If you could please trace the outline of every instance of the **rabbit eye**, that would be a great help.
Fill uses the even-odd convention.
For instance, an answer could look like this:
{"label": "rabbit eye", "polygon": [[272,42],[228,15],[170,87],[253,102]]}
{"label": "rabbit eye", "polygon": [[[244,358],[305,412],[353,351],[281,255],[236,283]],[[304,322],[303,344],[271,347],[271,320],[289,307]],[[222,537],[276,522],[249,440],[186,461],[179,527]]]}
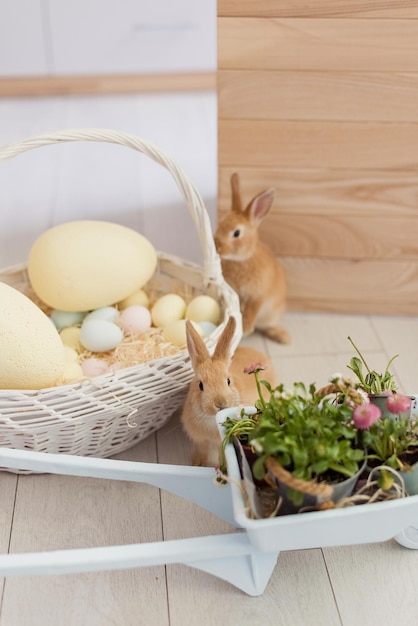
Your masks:
{"label": "rabbit eye", "polygon": [[233,235],[232,233],[233,238],[237,238],[239,237],[241,233],[240,229],[235,229],[237,230],[233,231]]}
{"label": "rabbit eye", "polygon": [[199,388],[202,392],[204,388],[203,382],[201,381],[199,381]]}
{"label": "rabbit eye", "polygon": [[227,385],[230,386],[231,380],[230,382],[230,378],[227,378]]}

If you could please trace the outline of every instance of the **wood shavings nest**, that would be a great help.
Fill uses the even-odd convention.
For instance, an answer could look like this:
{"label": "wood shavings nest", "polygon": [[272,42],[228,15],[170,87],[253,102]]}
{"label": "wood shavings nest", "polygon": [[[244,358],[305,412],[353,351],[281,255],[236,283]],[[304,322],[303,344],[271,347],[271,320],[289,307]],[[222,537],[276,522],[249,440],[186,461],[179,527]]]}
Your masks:
{"label": "wood shavings nest", "polygon": [[[114,371],[145,363],[149,361],[161,358],[165,358],[183,351],[186,346],[180,347],[175,345],[165,339],[161,328],[153,327],[141,334],[125,334],[120,344],[115,348],[107,352],[93,352],[86,349],[81,346],[77,351],[79,355],[80,364],[88,358],[97,358],[107,363],[109,368]],[[44,303],[36,294],[29,283],[21,286],[20,290],[36,304],[46,315],[50,316],[53,309]],[[184,298],[186,302],[196,295],[196,290],[190,290],[186,284],[185,287],[170,285],[170,293],[176,293]],[[147,292],[149,299],[149,309],[151,310],[153,303],[166,292],[152,287]],[[83,379],[90,378],[86,375]],[[66,384],[61,382],[56,384]]]}
{"label": "wood shavings nest", "polygon": [[137,334],[125,335],[121,343],[111,351],[100,354],[83,349],[80,353],[80,360],[82,361],[88,358],[100,356],[101,360],[105,361],[116,369],[120,369],[144,363],[148,361],[169,356],[175,354],[184,349],[178,347],[164,339],[161,329],[155,328],[151,328],[142,334]]}

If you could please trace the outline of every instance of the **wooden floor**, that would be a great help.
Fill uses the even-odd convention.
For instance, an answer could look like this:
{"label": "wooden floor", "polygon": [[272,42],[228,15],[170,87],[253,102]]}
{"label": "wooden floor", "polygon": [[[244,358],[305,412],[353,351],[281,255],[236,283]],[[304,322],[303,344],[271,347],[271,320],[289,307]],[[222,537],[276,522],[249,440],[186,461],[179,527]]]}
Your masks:
{"label": "wooden floor", "polygon": [[[0,626],[237,626],[386,626],[400,622],[411,625],[418,623],[418,554],[391,541],[385,543],[285,552],[281,554],[265,593],[253,599],[220,579],[183,565],[175,565],[75,575],[9,578],[0,582]],[[222,533],[231,530],[228,525],[186,501],[147,485],[48,475],[18,475],[2,472],[0,476],[0,553],[135,543]],[[418,318],[386,317],[383,310],[381,316],[352,316],[288,312],[283,321],[294,339],[290,346],[278,346],[255,334],[243,342],[267,350],[273,359],[278,376],[286,385],[299,380],[323,384],[335,371],[348,372],[345,367],[353,353],[346,336],[353,338],[376,369],[383,367],[390,356],[399,353],[393,367],[403,392],[417,393],[416,356],[418,352]],[[37,132],[71,126],[107,126],[141,133],[141,124],[126,120],[127,111],[137,110],[138,100],[112,98],[95,107],[99,122],[92,124],[94,104],[93,99],[64,101],[0,101],[0,134],[5,142]],[[175,416],[163,429],[118,457],[130,460],[179,464],[190,463],[190,447]],[[3,240],[8,243],[13,232],[14,243],[0,249],[0,255],[13,254],[15,261],[27,242],[27,229],[20,229],[17,218],[11,227],[2,226]],[[188,123],[196,123],[190,115],[190,104],[178,97],[168,110],[159,102],[165,125],[172,115],[187,115]],[[199,104],[194,103],[195,118],[214,110],[200,97]],[[1,189],[2,206],[11,206],[12,191],[5,191],[6,180]],[[72,109],[65,120],[56,120],[61,105]],[[213,144],[200,145],[200,154],[207,150],[211,159],[215,153]],[[185,160],[185,169],[196,167],[196,157]],[[214,183],[216,163],[205,172]],[[52,122],[46,112],[54,110]],[[212,200],[217,190],[212,187]]]}

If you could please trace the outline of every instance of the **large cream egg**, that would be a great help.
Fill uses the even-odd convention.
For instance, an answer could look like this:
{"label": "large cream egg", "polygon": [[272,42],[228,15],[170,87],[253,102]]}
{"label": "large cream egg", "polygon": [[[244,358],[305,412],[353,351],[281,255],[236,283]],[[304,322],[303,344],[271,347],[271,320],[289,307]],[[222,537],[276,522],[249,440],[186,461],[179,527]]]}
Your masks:
{"label": "large cream egg", "polygon": [[40,235],[31,248],[28,261],[28,274],[32,287],[40,299],[52,308],[64,311],[86,311],[110,305],[124,299],[144,285],[154,273],[157,262],[157,255],[153,246],[144,236],[129,228],[111,222],[86,220],[69,222],[53,227]]}
{"label": "large cream egg", "polygon": [[151,313],[152,323],[157,327],[162,328],[173,321],[179,320],[184,318],[187,306],[185,301],[181,296],[171,293],[162,296],[155,302],[151,309]]}
{"label": "large cream egg", "polygon": [[38,389],[53,386],[61,379],[64,371],[65,357],[64,348],[58,332],[47,315],[27,297],[17,290],[4,283],[0,282],[0,389]]}

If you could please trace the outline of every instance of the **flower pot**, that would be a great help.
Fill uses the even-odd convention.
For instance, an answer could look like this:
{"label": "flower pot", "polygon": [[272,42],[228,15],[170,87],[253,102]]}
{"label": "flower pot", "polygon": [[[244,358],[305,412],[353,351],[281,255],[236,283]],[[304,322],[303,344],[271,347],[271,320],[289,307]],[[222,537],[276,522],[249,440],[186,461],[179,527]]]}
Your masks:
{"label": "flower pot", "polygon": [[[242,476],[244,475],[243,458],[245,458],[252,473],[252,467],[254,463],[258,458],[252,447],[249,444],[241,442],[238,438],[234,438],[233,442],[232,442],[237,455],[238,463],[241,475]],[[256,479],[253,474],[252,475],[252,479],[254,483],[257,487],[265,487],[268,485],[264,479]]]}
{"label": "flower pot", "polygon": [[404,419],[410,419],[412,410],[414,407],[415,400],[415,396],[408,396],[412,399],[411,408],[407,411],[405,411],[395,415],[388,410],[386,406],[386,401],[388,397],[388,394],[369,394],[369,399],[371,403],[377,406],[381,411],[381,418],[392,417],[390,418],[397,419],[399,418]]}
{"label": "flower pot", "polygon": [[[337,482],[329,483],[325,481],[316,481],[312,480],[308,481],[296,479],[273,458],[268,458],[265,464],[267,469],[266,480],[272,487],[276,489],[276,497],[283,499],[276,515],[284,515],[297,513],[304,509],[314,509],[327,503],[336,503],[343,498],[348,497],[352,494],[358,480],[366,466],[366,460],[362,465],[356,474],[348,478],[341,476],[341,480]],[[302,502],[296,504],[291,497],[292,493],[291,490],[303,493]]]}
{"label": "flower pot", "polygon": [[[410,496],[418,494],[418,450],[415,446],[410,452],[407,452],[402,455],[401,460],[406,463],[410,465],[412,469],[411,471],[400,471],[399,473],[404,481],[406,491]],[[408,459],[407,457],[411,457]]]}

